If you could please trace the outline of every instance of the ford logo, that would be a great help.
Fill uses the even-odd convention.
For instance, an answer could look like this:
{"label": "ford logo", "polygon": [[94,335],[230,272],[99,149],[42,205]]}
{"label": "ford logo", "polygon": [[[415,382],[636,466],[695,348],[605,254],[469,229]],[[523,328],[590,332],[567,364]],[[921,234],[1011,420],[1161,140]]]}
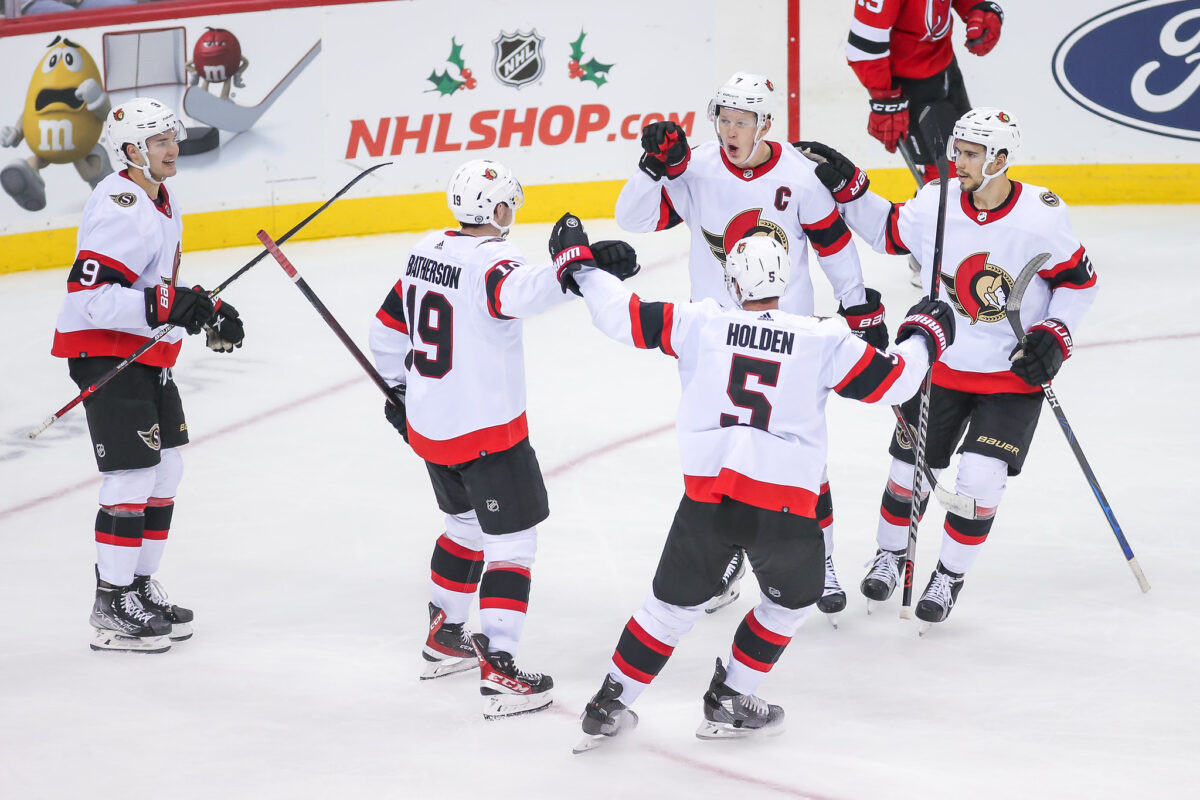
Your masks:
{"label": "ford logo", "polygon": [[1161,135],[1200,141],[1200,0],[1140,0],[1104,12],[1078,26],[1058,45],[1053,58],[1053,74],[1061,90],[1079,105],[1100,116],[1126,126]]}

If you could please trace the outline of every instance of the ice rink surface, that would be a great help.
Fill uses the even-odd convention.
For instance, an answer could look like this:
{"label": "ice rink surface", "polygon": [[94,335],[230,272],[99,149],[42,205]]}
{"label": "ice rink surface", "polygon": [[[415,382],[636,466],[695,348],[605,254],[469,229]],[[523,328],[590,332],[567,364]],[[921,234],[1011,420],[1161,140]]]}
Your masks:
{"label": "ice rink surface", "polygon": [[[161,578],[174,601],[196,609],[196,637],[157,657],[89,651],[97,477],[81,408],[32,442],[24,434],[77,393],[63,362],[48,355],[66,270],[0,276],[0,564],[6,606],[0,622],[0,798],[75,798],[128,792],[159,798],[658,798],[1179,798],[1194,792],[1200,698],[1200,550],[1190,509],[1197,432],[1197,208],[1169,206],[1074,208],[1071,217],[1101,276],[1099,297],[1056,384],[1061,402],[1154,589],[1143,596],[1051,413],[1045,412],[1023,475],[1011,481],[994,529],[949,621],[918,639],[916,623],[898,620],[898,598],[870,617],[857,587],[869,558],[887,465],[891,412],[831,397],[829,415],[838,572],[850,598],[838,631],[814,613],[759,691],[788,712],[784,735],[759,741],[703,742],[693,736],[715,657],[726,658],[734,630],[757,599],[750,580],[737,604],[700,622],[637,704],[641,727],[604,749],[572,756],[582,706],[598,687],[625,620],[641,604],[682,487],[672,421],[679,388],[673,359],[616,345],[590,326],[582,301],[562,306],[526,323],[530,429],[550,491],[519,664],[555,677],[554,704],[546,713],[485,722],[473,672],[421,683],[430,551],[443,526],[423,466],[383,419],[381,396],[272,259],[262,262],[224,293],[246,319],[246,346],[232,355],[211,353],[198,336],[187,341],[176,372],[193,436]],[[294,264],[360,344],[415,234],[284,245]],[[686,241],[684,229],[631,237],[645,267],[633,284],[643,298],[686,300]],[[892,329],[916,295],[903,259],[862,252],[867,284],[882,290]],[[213,287],[256,253],[243,249],[184,255],[182,279]],[[919,589],[935,564],[943,514],[934,510],[922,524],[917,563]],[[548,224],[516,228],[513,238],[532,259],[544,258]],[[611,220],[588,223],[593,240],[621,236]],[[815,267],[819,313],[837,307]]]}

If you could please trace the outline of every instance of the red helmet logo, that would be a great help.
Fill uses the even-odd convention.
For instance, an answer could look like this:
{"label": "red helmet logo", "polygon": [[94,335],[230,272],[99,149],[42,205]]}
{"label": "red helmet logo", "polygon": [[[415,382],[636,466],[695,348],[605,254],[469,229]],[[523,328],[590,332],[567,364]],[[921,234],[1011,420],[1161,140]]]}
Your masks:
{"label": "red helmet logo", "polygon": [[997,115],[998,120],[1004,123],[1010,122],[1011,118],[1006,112],[1000,111]]}
{"label": "red helmet logo", "polygon": [[113,119],[116,121],[120,121],[124,118],[125,114],[122,108],[116,108],[113,113]]}
{"label": "red helmet logo", "polygon": [[498,173],[492,168],[487,168],[483,174],[483,176],[489,180],[494,180],[498,177]]}

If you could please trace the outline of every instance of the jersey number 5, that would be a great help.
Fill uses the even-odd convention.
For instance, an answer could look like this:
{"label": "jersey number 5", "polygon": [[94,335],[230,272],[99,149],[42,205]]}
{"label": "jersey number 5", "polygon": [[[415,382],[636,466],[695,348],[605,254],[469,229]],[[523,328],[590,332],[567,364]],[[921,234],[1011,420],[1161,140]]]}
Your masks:
{"label": "jersey number 5", "polygon": [[[406,308],[408,317],[410,338],[414,346],[410,354],[412,365],[423,377],[442,378],[451,370],[453,361],[453,308],[443,295],[433,292],[426,292],[421,299],[419,314],[416,308],[416,286],[409,285],[406,295]],[[432,359],[427,352],[417,350],[418,339],[436,355]]]}
{"label": "jersey number 5", "polygon": [[[759,385],[777,386],[780,367],[778,362],[763,360],[742,355],[733,355],[729,381],[727,387],[727,393],[734,406],[751,411],[749,425],[764,430],[768,429],[772,408],[771,404],[762,393],[746,388],[746,380],[752,375],[758,378]],[[720,417],[720,427],[727,427],[743,424],[737,416],[723,413]]]}

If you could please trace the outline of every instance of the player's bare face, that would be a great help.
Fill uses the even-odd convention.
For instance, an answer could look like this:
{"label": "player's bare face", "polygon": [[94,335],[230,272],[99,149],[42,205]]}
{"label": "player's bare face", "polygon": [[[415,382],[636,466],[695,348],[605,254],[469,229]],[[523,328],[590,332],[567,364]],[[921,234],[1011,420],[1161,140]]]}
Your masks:
{"label": "player's bare face", "polygon": [[975,143],[956,140],[955,145],[955,167],[960,183],[962,191],[971,192],[979,190],[982,185],[983,170],[986,157],[986,148],[982,145]]}
{"label": "player's bare face", "polygon": [[179,147],[174,130],[163,133],[157,134],[147,139],[146,143],[149,160],[149,166],[151,175],[154,180],[160,183],[167,178],[174,176],[177,172],[176,161],[179,154]]}
{"label": "player's bare face", "polygon": [[720,143],[727,157],[733,164],[742,165],[753,157],[757,130],[757,115],[753,112],[724,108],[720,108],[716,122]]}

